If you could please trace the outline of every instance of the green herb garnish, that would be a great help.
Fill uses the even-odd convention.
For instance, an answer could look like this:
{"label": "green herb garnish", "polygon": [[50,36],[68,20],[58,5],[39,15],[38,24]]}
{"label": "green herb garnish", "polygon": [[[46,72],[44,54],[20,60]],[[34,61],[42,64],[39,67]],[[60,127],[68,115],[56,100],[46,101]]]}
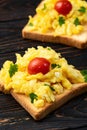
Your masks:
{"label": "green herb garnish", "polygon": [[35,98],[37,101],[38,96],[34,93],[30,93],[29,95],[31,100],[31,103],[33,103]]}
{"label": "green herb garnish", "polygon": [[51,47],[47,47],[48,50],[51,50]]}
{"label": "green herb garnish", "polygon": [[80,22],[78,18],[77,17],[74,21],[74,23],[76,26],[81,24],[80,23]]}
{"label": "green herb garnish", "polygon": [[65,20],[62,16],[58,18],[60,19],[57,21],[59,21],[59,25],[62,26],[65,22]]}
{"label": "green herb garnish", "polygon": [[10,77],[12,77],[15,73],[16,72],[18,71],[18,65],[16,64],[10,64],[9,73]]}
{"label": "green herb garnish", "polygon": [[33,26],[33,22],[32,24],[30,21],[29,26]]}
{"label": "green herb garnish", "polygon": [[51,86],[49,84],[45,83],[44,86]]}
{"label": "green herb garnish", "polygon": [[56,91],[55,90],[51,85],[50,88],[52,91]]}
{"label": "green herb garnish", "polygon": [[51,86],[48,84],[44,84],[45,86],[49,86],[52,91],[55,91],[55,89]]}
{"label": "green herb garnish", "polygon": [[62,67],[58,64],[51,64],[52,69],[56,68],[55,67],[59,68]]}
{"label": "green herb garnish", "polygon": [[44,7],[41,9],[44,10],[47,8],[45,3],[44,2]]}
{"label": "green herb garnish", "polygon": [[78,11],[82,13],[85,13],[86,12],[86,8],[83,6],[82,5]]}
{"label": "green herb garnish", "polygon": [[87,82],[87,70],[82,70],[80,71],[83,76],[84,76],[85,82]]}

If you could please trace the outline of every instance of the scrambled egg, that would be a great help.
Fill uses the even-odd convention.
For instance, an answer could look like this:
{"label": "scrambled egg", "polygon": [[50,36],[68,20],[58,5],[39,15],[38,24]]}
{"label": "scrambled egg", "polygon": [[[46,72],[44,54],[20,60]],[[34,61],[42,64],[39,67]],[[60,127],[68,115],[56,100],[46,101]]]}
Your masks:
{"label": "scrambled egg", "polygon": [[[72,35],[82,33],[80,32],[84,31],[84,24],[87,24],[87,2],[83,0],[69,0],[72,5],[72,10],[65,16],[58,13],[54,8],[54,6],[58,0],[45,0],[40,6],[36,8],[36,15],[35,17],[29,16],[28,29],[32,31],[38,31],[40,33],[50,33],[55,36],[62,35],[67,35],[71,36]],[[61,27],[58,19],[62,20],[60,22],[64,22]]]}
{"label": "scrambled egg", "polygon": [[[65,89],[72,89],[72,85],[76,83],[79,83],[84,82],[84,78],[81,74],[79,70],[75,69],[74,66],[68,64],[65,58],[62,57],[60,53],[55,52],[52,48],[48,47],[45,48],[41,46],[38,46],[37,49],[33,48],[28,48],[28,49],[22,57],[20,54],[16,54],[16,60],[15,65],[12,61],[8,61],[8,60],[4,63],[2,68],[0,72],[0,79],[4,85],[5,90],[9,92],[12,88],[15,93],[21,93],[26,95],[30,97],[31,98],[29,98],[34,105],[39,108],[44,106],[46,102],[50,103],[55,101],[55,95],[57,95],[63,93]],[[50,71],[45,74],[40,73],[34,74],[29,74],[27,69],[30,61],[36,57],[42,57],[47,59],[50,63]]]}

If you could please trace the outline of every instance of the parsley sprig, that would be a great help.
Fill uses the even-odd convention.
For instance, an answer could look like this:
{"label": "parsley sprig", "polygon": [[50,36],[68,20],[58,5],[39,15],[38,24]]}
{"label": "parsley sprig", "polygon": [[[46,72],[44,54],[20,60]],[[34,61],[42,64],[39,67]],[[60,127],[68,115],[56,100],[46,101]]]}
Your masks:
{"label": "parsley sprig", "polygon": [[74,21],[75,26],[80,25],[80,22],[78,18],[76,17]]}
{"label": "parsley sprig", "polygon": [[55,67],[59,68],[62,67],[58,64],[51,64],[52,69],[56,68]]}
{"label": "parsley sprig", "polygon": [[84,77],[86,83],[87,81],[87,70],[81,70],[81,73]]}
{"label": "parsley sprig", "polygon": [[59,21],[59,25],[62,26],[65,22],[65,21],[64,17],[60,16],[58,20]]}
{"label": "parsley sprig", "polygon": [[86,12],[86,8],[83,6],[82,5],[78,11],[82,13],[85,13]]}
{"label": "parsley sprig", "polygon": [[16,72],[18,71],[18,65],[16,64],[10,64],[9,73],[10,77],[12,77],[15,73]]}
{"label": "parsley sprig", "polygon": [[37,101],[38,97],[35,93],[31,93],[29,94],[31,101],[32,104],[34,101],[35,98]]}

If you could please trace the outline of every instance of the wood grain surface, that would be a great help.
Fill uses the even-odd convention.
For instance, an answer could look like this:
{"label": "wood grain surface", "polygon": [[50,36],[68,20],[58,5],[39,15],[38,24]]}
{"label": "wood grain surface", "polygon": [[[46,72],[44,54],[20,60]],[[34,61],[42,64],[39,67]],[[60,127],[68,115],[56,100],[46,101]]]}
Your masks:
{"label": "wood grain surface", "polygon": [[[43,47],[49,46],[56,50],[56,51],[61,53],[68,61],[71,64],[75,65],[78,70],[87,69],[87,49],[81,50],[71,47],[63,45],[50,43],[44,43],[31,40],[27,40],[23,39],[21,35],[21,31],[24,26],[27,22],[29,14],[30,15],[34,15],[36,6],[38,5],[41,0],[0,0],[0,69],[2,66],[4,61],[8,59],[8,60],[12,60],[15,61],[15,53],[25,54],[24,53],[24,51],[29,47],[36,47],[39,45],[45,46]],[[30,115],[13,99],[11,95],[6,95],[0,92],[0,130],[87,130],[87,93],[85,93],[75,98],[68,102],[60,108],[50,114],[44,119],[40,121],[34,121]]]}

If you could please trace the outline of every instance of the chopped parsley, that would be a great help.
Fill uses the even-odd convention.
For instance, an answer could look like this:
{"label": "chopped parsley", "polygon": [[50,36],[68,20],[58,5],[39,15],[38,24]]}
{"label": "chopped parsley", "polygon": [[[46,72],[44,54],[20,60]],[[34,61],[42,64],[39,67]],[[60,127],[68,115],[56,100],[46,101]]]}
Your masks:
{"label": "chopped parsley", "polygon": [[30,21],[29,26],[33,26],[33,22],[32,24]]}
{"label": "chopped parsley", "polygon": [[59,22],[60,27],[61,26],[65,23],[65,19],[61,16],[61,18],[60,16],[58,20]]}
{"label": "chopped parsley", "polygon": [[18,71],[18,65],[16,64],[10,64],[9,73],[10,77],[12,77],[15,73],[16,72]]}
{"label": "chopped parsley", "polygon": [[55,67],[59,68],[62,67],[58,64],[51,64],[52,69],[56,68]]}
{"label": "chopped parsley", "polygon": [[45,83],[44,86],[51,86],[49,84]]}
{"label": "chopped parsley", "polygon": [[82,13],[85,13],[86,12],[86,8],[83,6],[82,5],[78,11]]}
{"label": "chopped parsley", "polygon": [[56,91],[55,90],[51,85],[50,88],[52,91]]}
{"label": "chopped parsley", "polygon": [[74,21],[75,26],[80,25],[80,22],[78,18],[77,17]]}
{"label": "chopped parsley", "polygon": [[85,82],[87,82],[87,70],[82,70],[80,71],[83,76],[84,76]]}
{"label": "chopped parsley", "polygon": [[35,98],[37,101],[38,96],[34,93],[30,93],[29,95],[31,100],[31,103],[33,103]]}
{"label": "chopped parsley", "polygon": [[48,50],[51,50],[51,47],[47,47]]}
{"label": "chopped parsley", "polygon": [[45,86],[49,86],[52,91],[55,91],[55,89],[51,86],[48,84],[44,84]]}
{"label": "chopped parsley", "polygon": [[41,9],[44,10],[47,8],[45,3],[44,2],[44,7]]}

